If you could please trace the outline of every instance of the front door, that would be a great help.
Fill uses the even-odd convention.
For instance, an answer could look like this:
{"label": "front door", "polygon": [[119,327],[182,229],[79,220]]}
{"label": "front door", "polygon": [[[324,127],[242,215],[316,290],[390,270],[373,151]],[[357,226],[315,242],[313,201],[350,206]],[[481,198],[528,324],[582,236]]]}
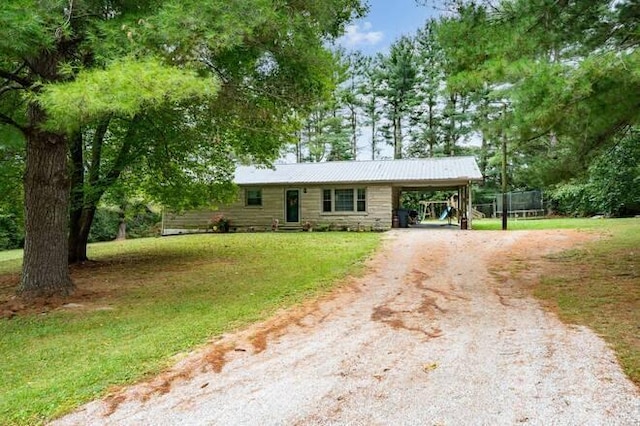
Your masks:
{"label": "front door", "polygon": [[299,190],[295,189],[296,190],[286,190],[286,205],[285,209],[286,213],[286,223],[297,223],[300,221],[299,216],[300,216],[299,211],[300,204],[299,201]]}

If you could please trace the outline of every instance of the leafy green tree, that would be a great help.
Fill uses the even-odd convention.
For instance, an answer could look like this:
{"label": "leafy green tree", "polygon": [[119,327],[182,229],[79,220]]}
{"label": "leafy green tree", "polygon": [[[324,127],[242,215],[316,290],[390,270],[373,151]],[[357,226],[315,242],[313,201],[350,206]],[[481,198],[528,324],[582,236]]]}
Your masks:
{"label": "leafy green tree", "polygon": [[[437,27],[438,39],[445,49],[448,86],[455,92],[472,94],[475,129],[482,132],[484,146],[482,164],[489,176],[501,161],[504,166],[503,177],[509,174],[512,188],[552,187],[561,183],[554,196],[564,211],[582,214],[594,213],[623,214],[636,201],[627,199],[621,194],[632,194],[638,171],[619,159],[635,157],[632,144],[622,142],[637,128],[640,117],[640,77],[635,71],[640,63],[638,21],[640,6],[636,0],[615,1],[599,0],[588,2],[544,0],[504,0],[496,2],[456,0],[447,3],[453,13],[440,21]],[[494,107],[501,104],[506,108],[501,112]],[[496,142],[505,141],[501,148]],[[510,160],[504,160],[506,152]],[[478,94],[480,101],[473,100]]]}
{"label": "leafy green tree", "polygon": [[[146,179],[149,189],[176,200],[190,173],[159,159],[167,151],[196,165],[202,144],[198,142],[196,152],[178,152],[185,143],[174,146],[175,139],[156,144],[142,135],[154,125],[162,136],[162,118],[177,112],[183,130],[202,115],[217,132],[209,136],[226,152],[240,158],[268,161],[283,141],[281,130],[290,124],[278,114],[307,104],[324,89],[324,81],[332,63],[323,43],[339,35],[347,21],[365,12],[359,0],[291,1],[275,3],[266,0],[228,1],[115,1],[109,2],[53,0],[45,3],[28,0],[10,0],[0,12],[0,98],[0,124],[18,129],[26,140],[25,187],[25,254],[20,292],[27,295],[67,294],[74,288],[68,273],[67,210],[96,205],[103,188],[116,181],[124,169],[134,164],[153,172],[152,162],[165,171],[165,177],[182,176],[177,184],[161,179]],[[100,173],[91,174],[99,162],[84,167],[84,158],[108,158],[108,165],[99,165]],[[137,162],[139,151],[146,152],[147,165]],[[210,176],[203,176],[199,184],[211,183]],[[67,168],[68,155],[74,167],[69,174]],[[78,212],[72,212],[71,228]],[[70,204],[70,192],[75,200]]]}
{"label": "leafy green tree", "polygon": [[[572,169],[575,176],[586,170],[595,154],[615,141],[617,135],[623,134],[639,121],[639,74],[628,71],[637,69],[639,60],[637,23],[630,17],[637,16],[640,7],[637,2],[629,0],[617,1],[600,0],[588,2],[573,2],[545,0],[507,0],[486,5],[482,2],[457,2],[458,16],[443,23],[443,33],[466,33],[465,43],[450,44],[455,47],[448,53],[457,63],[457,75],[449,80],[460,86],[475,87],[488,83],[493,91],[501,91],[509,100],[513,111],[514,127],[519,131],[514,137],[519,149],[529,149],[526,145],[537,144],[541,155],[552,151],[549,165],[559,171]],[[564,180],[570,176],[558,174]]]}
{"label": "leafy green tree", "polygon": [[308,115],[305,122],[300,138],[300,160],[303,162],[320,162],[325,160],[329,149],[325,134],[328,130],[327,122],[331,116],[325,103],[318,103]]}
{"label": "leafy green tree", "polygon": [[636,128],[628,134],[624,136],[613,146],[597,157],[590,166],[585,177],[557,187],[552,193],[553,198],[560,213],[582,216],[596,214],[604,214],[610,216],[622,216],[640,213],[640,131]]}
{"label": "leafy green tree", "polygon": [[298,140],[299,146],[295,150],[300,153],[305,151],[306,155],[301,155],[298,160],[315,162],[349,160],[355,159],[357,154],[358,114],[361,101],[355,89],[358,77],[357,73],[360,68],[361,56],[355,53],[348,54],[341,50],[336,50],[334,54],[335,66],[330,83],[332,90],[312,106],[308,112],[302,131]]}
{"label": "leafy green tree", "polygon": [[303,133],[303,144],[306,154],[303,158],[304,161],[315,162],[349,160],[353,159],[351,128],[338,108],[337,98],[334,96],[327,100],[317,104],[307,119]]}

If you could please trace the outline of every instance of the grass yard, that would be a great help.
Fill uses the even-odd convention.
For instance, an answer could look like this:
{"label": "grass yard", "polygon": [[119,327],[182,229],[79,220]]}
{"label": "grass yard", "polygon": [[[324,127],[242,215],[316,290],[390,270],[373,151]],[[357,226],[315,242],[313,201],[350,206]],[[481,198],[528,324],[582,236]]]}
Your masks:
{"label": "grass yard", "polygon": [[0,274],[7,273],[15,272],[21,267],[22,255],[22,249],[16,249],[14,250],[10,250],[0,251]]}
{"label": "grass yard", "polygon": [[[104,395],[111,386],[130,383],[157,372],[171,364],[171,356],[202,344],[214,336],[264,318],[275,311],[327,290],[346,274],[358,271],[362,262],[378,245],[380,233],[270,233],[266,234],[224,234],[171,237],[96,244],[89,246],[89,256],[97,261],[71,270],[78,289],[72,305],[64,309],[42,305],[34,312],[0,320],[0,352],[2,356],[0,390],[0,424],[38,424],[69,411],[82,403]],[[15,289],[20,263],[20,252],[0,252],[0,301],[6,301]]]}
{"label": "grass yard", "polygon": [[[269,233],[265,234],[216,234],[135,240],[90,245],[89,256],[97,261],[71,270],[79,289],[67,308],[40,304],[10,319],[0,319],[0,349],[2,356],[0,390],[0,424],[39,424],[71,410],[84,402],[105,395],[110,387],[130,383],[154,374],[171,364],[173,355],[194,348],[223,333],[267,317],[279,308],[288,306],[329,289],[344,275],[358,271],[363,259],[379,245],[380,233]],[[509,230],[568,228],[596,232],[603,237],[580,248],[548,257],[539,265],[542,278],[533,293],[566,322],[589,326],[607,340],[616,351],[625,371],[636,383],[640,385],[640,219],[551,219],[547,220],[509,220]],[[0,302],[8,302],[17,284],[21,251],[0,252]],[[474,229],[500,229],[500,220],[475,220]]]}
{"label": "grass yard", "polygon": [[[578,219],[574,218],[555,218],[551,219],[543,218],[520,219],[508,218],[508,230],[532,230],[555,229],[568,229],[591,230],[601,231],[613,227],[615,228],[626,221],[633,223],[634,219],[598,219],[582,218]],[[472,225],[474,230],[501,230],[502,223],[500,219],[474,219]]]}
{"label": "grass yard", "polygon": [[541,282],[534,290],[534,295],[547,303],[559,316],[565,322],[584,325],[590,327],[605,339],[616,352],[624,371],[640,387],[640,219],[599,220],[608,235],[599,241],[593,242],[581,249],[568,251],[547,258]]}
{"label": "grass yard", "polygon": [[[590,232],[598,232],[603,237],[579,249],[570,250],[546,258],[542,265],[541,280],[534,290],[534,295],[541,300],[565,322],[588,326],[604,338],[615,351],[625,372],[640,387],[640,218],[628,219],[551,219],[509,220],[509,230],[564,229],[574,229]],[[473,221],[473,229],[501,230],[501,220],[484,219]]]}

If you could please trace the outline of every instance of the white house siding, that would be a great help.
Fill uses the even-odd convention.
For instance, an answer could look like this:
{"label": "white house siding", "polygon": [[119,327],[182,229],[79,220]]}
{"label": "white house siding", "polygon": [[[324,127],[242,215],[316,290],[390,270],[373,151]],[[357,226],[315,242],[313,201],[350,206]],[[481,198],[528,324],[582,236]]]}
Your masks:
{"label": "white house siding", "polygon": [[[310,222],[313,227],[330,227],[334,229],[357,228],[383,230],[391,228],[392,222],[392,190],[390,185],[341,184],[343,185],[330,185],[302,186],[298,185],[286,186],[259,186],[241,187],[237,201],[228,206],[190,211],[180,214],[165,212],[163,216],[163,235],[197,232],[204,232],[209,229],[212,217],[221,214],[230,219],[230,227],[242,231],[250,230],[261,231],[270,230],[274,219],[278,219],[281,228],[301,228],[305,222]],[[366,188],[366,211],[349,213],[322,213],[322,194],[324,189],[340,189],[343,188]],[[298,189],[300,196],[300,223],[285,223],[285,192],[289,189]],[[262,206],[245,206],[245,191],[249,188],[262,190]]]}

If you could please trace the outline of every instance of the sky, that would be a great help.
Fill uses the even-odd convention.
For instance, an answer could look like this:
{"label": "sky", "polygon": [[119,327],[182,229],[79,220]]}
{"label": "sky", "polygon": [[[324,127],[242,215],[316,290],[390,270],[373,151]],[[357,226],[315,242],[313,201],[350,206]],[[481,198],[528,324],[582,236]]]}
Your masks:
{"label": "sky", "polygon": [[368,15],[348,26],[346,33],[338,43],[349,50],[361,50],[364,54],[386,53],[392,43],[402,35],[413,35],[429,18],[437,16],[438,12],[433,6],[433,2],[428,6],[418,5],[416,0],[369,0],[370,9]]}

